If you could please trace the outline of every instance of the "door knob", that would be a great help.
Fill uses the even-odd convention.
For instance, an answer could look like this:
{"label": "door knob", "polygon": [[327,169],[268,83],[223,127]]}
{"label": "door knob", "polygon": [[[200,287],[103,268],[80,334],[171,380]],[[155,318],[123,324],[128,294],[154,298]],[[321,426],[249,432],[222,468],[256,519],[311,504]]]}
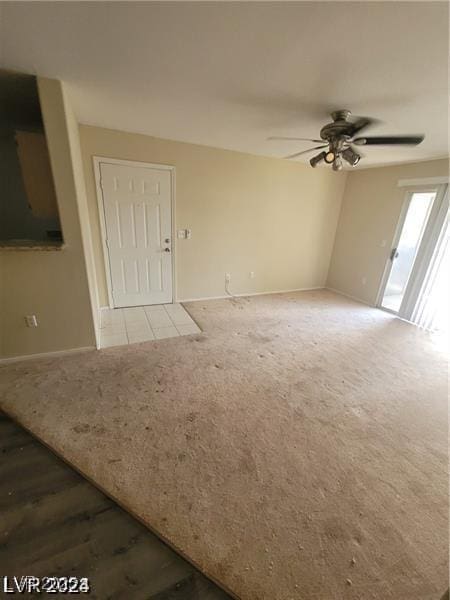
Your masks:
{"label": "door knob", "polygon": [[169,253],[171,252],[170,248],[166,247],[165,249],[164,247],[164,252]]}

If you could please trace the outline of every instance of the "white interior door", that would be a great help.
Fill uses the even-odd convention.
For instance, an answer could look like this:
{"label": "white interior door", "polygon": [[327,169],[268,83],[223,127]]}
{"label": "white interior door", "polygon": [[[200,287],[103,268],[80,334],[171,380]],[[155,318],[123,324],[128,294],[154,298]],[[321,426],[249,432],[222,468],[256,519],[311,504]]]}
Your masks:
{"label": "white interior door", "polygon": [[171,204],[171,174],[169,170],[146,167],[139,167],[100,162],[100,186],[102,191],[106,233],[106,241],[111,277],[112,295],[115,307],[123,307],[165,303],[172,303],[172,241]]}

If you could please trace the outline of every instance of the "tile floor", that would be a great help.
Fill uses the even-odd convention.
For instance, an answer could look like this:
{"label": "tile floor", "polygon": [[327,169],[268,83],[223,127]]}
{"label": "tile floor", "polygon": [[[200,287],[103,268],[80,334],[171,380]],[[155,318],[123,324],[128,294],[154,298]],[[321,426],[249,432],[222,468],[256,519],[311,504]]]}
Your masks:
{"label": "tile floor", "polygon": [[113,346],[124,345],[197,333],[202,332],[181,304],[168,304],[116,309],[105,309],[101,311],[100,348]]}

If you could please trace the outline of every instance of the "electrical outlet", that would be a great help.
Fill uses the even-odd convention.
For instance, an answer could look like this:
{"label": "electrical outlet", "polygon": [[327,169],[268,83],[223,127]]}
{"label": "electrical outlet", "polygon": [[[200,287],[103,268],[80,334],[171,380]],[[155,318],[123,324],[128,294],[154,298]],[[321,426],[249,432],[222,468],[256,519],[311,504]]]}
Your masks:
{"label": "electrical outlet", "polygon": [[249,274],[249,278],[251,278],[251,279],[255,278],[255,273],[254,271],[250,271]]}
{"label": "electrical outlet", "polygon": [[27,327],[37,327],[38,325],[37,319],[35,315],[27,315],[26,317],[25,315],[25,320]]}
{"label": "electrical outlet", "polygon": [[231,274],[229,273],[225,273],[225,281],[229,283],[231,280]]}

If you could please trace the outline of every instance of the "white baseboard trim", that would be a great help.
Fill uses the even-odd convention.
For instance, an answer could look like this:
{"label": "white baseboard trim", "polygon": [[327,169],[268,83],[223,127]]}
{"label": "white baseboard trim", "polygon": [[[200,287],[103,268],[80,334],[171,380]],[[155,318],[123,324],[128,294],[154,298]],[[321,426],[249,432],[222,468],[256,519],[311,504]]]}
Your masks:
{"label": "white baseboard trim", "polygon": [[328,286],[323,289],[326,289],[340,295],[357,302],[363,304],[372,308],[376,308],[376,306],[358,297],[349,294],[337,289]]}
{"label": "white baseboard trim", "polygon": [[233,293],[232,296],[226,295],[207,297],[193,298],[179,299],[175,302],[191,302],[212,300],[223,299],[228,299],[231,297],[247,297],[265,295],[279,294],[283,293],[302,292],[320,290],[325,289],[324,286],[318,286],[316,287],[300,288],[290,289],[276,290],[272,291],[240,293]]}
{"label": "white baseboard trim", "polygon": [[64,350],[28,355],[17,356],[4,358],[0,358],[0,364],[6,364],[36,359],[45,358],[53,358],[66,355],[75,354],[96,350],[96,346],[90,346],[86,347],[82,347]]}
{"label": "white baseboard trim", "polygon": [[[232,296],[224,294],[224,295],[190,298],[178,298],[173,300],[174,303],[192,302],[225,299],[232,297],[247,297],[263,295],[267,295],[284,293],[301,292],[312,291],[326,289],[325,286],[317,286],[311,287],[289,289],[285,289],[269,291],[258,292],[238,293],[233,293]],[[102,306],[98,309],[101,311],[106,310],[110,310],[110,306]]]}

